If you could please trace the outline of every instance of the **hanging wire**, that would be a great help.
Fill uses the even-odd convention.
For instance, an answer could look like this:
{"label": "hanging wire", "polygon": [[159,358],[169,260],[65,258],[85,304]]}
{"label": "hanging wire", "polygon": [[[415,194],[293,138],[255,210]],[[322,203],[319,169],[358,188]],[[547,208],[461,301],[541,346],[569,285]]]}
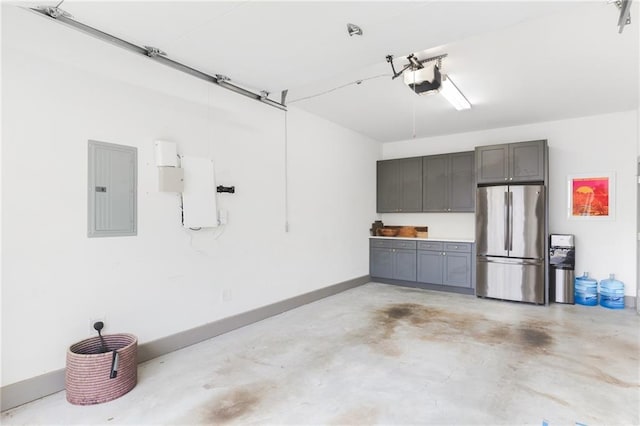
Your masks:
{"label": "hanging wire", "polygon": [[392,74],[381,74],[357,80],[332,88],[328,90],[311,95],[304,97],[292,100],[288,103],[290,104],[310,99],[324,95],[338,90],[352,85],[359,85],[366,81],[384,77],[392,77]]}
{"label": "hanging wire", "polygon": [[288,111],[285,111],[284,114],[284,198],[285,220],[285,232],[288,233],[289,231],[289,202],[288,179],[288,126],[287,117]]}
{"label": "hanging wire", "polygon": [[214,147],[215,135],[214,116],[214,112],[212,98],[212,94],[213,86],[209,85],[207,88],[207,106],[208,108],[207,113],[209,128],[210,135],[209,136],[209,158],[215,160],[215,151]]}
{"label": "hanging wire", "polygon": [[[214,121],[213,94],[213,86],[208,86],[207,96],[208,110],[208,117],[210,133],[209,150],[209,158],[213,160],[215,166],[215,137],[216,135]],[[217,217],[218,225],[213,233],[213,240],[217,240],[224,232],[226,228],[226,224],[220,223],[220,219]],[[218,202],[216,202],[217,208],[216,215],[221,210]],[[215,167],[214,169],[214,179],[215,177]],[[213,196],[218,197],[217,193]]]}
{"label": "hanging wire", "polygon": [[412,138],[415,139],[416,137],[416,98],[417,94],[416,89],[416,72],[413,72],[413,87],[414,95],[412,103],[413,115],[413,127]]}

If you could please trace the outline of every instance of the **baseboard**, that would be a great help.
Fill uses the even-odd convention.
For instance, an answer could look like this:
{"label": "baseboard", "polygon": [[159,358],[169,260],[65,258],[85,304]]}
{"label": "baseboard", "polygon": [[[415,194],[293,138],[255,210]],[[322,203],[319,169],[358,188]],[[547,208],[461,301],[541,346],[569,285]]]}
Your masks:
{"label": "baseboard", "polygon": [[4,411],[60,391],[64,389],[65,377],[65,369],[60,369],[38,376],[8,385],[0,388],[0,396],[1,410]]}
{"label": "baseboard", "polygon": [[[229,317],[178,333],[138,345],[138,362],[141,363],[177,350],[279,314],[298,307],[342,292],[362,285],[370,281],[370,277],[367,275],[329,286]],[[0,410],[4,411],[60,391],[64,390],[65,378],[65,369],[61,369],[8,385],[0,388]]]}
{"label": "baseboard", "polygon": [[625,308],[629,308],[634,309],[636,308],[637,299],[636,296],[629,296],[625,295]]}
{"label": "baseboard", "polygon": [[475,289],[471,288],[451,286],[423,283],[393,279],[379,278],[371,278],[372,282],[376,282],[380,283],[397,285],[405,287],[417,288],[421,289],[441,291],[445,292],[469,295],[475,295]]}
{"label": "baseboard", "polygon": [[229,317],[188,330],[140,345],[138,349],[138,362],[143,362],[230,331],[279,314],[298,307],[364,284],[370,281],[369,276],[363,276],[297,296],[246,312]]}

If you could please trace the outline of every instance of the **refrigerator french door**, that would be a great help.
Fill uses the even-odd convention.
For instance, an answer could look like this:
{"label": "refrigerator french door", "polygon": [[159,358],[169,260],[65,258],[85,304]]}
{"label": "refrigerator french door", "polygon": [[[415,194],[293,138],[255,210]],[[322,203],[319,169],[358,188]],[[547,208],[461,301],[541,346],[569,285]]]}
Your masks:
{"label": "refrigerator french door", "polygon": [[476,235],[477,251],[476,274],[477,278],[476,289],[477,296],[542,304],[545,304],[545,241],[546,237],[545,218],[546,213],[544,185],[526,185],[492,186],[478,188],[476,202]]}

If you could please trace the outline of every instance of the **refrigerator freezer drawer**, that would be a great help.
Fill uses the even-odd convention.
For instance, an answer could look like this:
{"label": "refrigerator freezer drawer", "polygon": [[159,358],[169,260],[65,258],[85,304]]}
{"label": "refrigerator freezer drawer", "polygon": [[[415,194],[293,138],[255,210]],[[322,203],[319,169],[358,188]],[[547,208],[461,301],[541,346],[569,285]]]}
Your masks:
{"label": "refrigerator freezer drawer", "polygon": [[508,300],[519,301],[541,304],[545,303],[544,265],[543,261],[504,258],[484,257],[478,257],[476,267],[477,283],[476,292],[477,296]]}

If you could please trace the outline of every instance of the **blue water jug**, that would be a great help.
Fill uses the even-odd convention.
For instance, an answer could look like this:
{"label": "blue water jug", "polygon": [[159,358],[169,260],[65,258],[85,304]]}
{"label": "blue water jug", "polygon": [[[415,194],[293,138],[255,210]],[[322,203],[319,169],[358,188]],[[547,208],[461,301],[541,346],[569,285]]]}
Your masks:
{"label": "blue water jug", "polygon": [[597,284],[597,280],[590,278],[588,272],[584,272],[583,276],[574,278],[574,293],[575,303],[587,306],[596,306],[598,303]]}
{"label": "blue water jug", "polygon": [[600,305],[607,308],[614,309],[624,309],[624,284],[620,281],[615,279],[614,274],[610,274],[608,279],[602,280],[600,283]]}

